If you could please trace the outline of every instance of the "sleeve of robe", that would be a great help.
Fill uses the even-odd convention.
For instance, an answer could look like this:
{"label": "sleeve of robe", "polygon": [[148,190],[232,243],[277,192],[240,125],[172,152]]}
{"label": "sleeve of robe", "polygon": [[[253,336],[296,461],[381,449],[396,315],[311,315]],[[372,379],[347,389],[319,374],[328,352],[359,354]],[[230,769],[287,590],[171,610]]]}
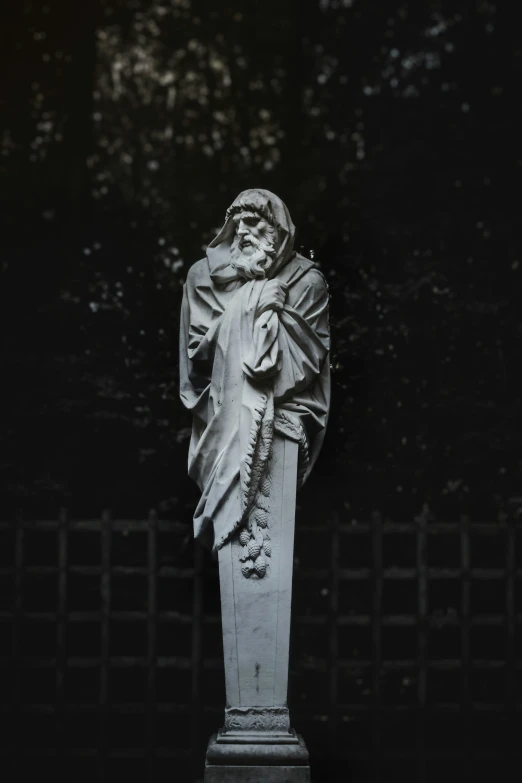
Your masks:
{"label": "sleeve of robe", "polygon": [[223,310],[210,285],[201,282],[201,265],[206,272],[206,259],[190,268],[184,288],[181,312],[180,337],[180,396],[183,403],[193,414],[193,424],[188,456],[189,472],[195,451],[208,423],[209,417],[209,398],[214,346],[222,318]]}
{"label": "sleeve of robe", "polygon": [[184,287],[181,314],[180,339],[180,396],[185,406],[200,416],[205,414],[204,407],[208,393],[212,369],[213,349],[224,309],[216,297],[211,285],[201,284],[201,265],[206,272],[206,259],[194,265],[189,271]]}
{"label": "sleeve of robe", "polygon": [[320,452],[324,438],[330,404],[330,364],[329,360],[330,338],[328,319],[329,292],[325,279],[319,270],[311,269],[294,286],[290,286],[287,304],[281,315],[281,337],[280,348],[289,352],[293,361],[282,369],[275,381],[274,392],[276,408],[288,411],[299,417],[307,436],[309,452],[307,463],[300,486],[307,480]]}
{"label": "sleeve of robe", "polygon": [[246,369],[251,377],[271,378],[276,409],[285,410],[297,415],[305,430],[310,448],[310,457],[305,477],[309,474],[320,449],[324,433],[329,405],[330,385],[329,367],[328,290],[324,277],[318,270],[312,268],[294,284],[289,286],[287,301],[281,313],[270,311],[262,313],[255,322],[253,338]]}
{"label": "sleeve of robe", "polygon": [[280,326],[278,338],[280,352],[285,359],[274,379],[274,394],[276,405],[284,403],[310,388],[321,374],[329,349],[328,308],[328,289],[323,276],[317,269],[311,269],[295,285],[290,287],[287,302],[280,316]]}

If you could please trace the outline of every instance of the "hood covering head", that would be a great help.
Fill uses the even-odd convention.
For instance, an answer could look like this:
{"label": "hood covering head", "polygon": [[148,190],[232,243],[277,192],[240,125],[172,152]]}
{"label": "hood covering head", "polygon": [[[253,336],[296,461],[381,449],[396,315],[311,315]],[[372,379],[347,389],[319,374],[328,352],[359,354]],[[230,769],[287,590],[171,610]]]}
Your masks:
{"label": "hood covering head", "polygon": [[236,227],[233,217],[238,211],[246,209],[257,212],[267,219],[277,229],[277,251],[273,263],[267,273],[268,278],[274,277],[285,264],[293,254],[293,249],[295,234],[295,227],[286,206],[280,198],[268,190],[256,189],[249,189],[240,193],[227,211],[224,226],[215,238],[209,245],[207,251],[210,273],[213,282],[222,285],[240,278],[238,274],[231,264],[231,247],[235,235]]}

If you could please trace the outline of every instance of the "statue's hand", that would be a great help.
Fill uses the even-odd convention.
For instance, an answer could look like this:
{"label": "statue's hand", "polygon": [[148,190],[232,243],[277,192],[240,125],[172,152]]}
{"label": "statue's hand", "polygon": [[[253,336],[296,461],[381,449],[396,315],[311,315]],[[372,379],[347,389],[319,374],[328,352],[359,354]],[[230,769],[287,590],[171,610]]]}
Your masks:
{"label": "statue's hand", "polygon": [[279,313],[283,308],[286,301],[288,286],[277,279],[273,279],[266,282],[260,296],[256,313],[256,317],[268,310],[273,310]]}

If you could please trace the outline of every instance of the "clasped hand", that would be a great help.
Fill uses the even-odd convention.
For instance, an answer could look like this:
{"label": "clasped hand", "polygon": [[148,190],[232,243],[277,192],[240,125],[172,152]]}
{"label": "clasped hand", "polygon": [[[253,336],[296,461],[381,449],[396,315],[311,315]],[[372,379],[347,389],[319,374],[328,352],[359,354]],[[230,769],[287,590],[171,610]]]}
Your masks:
{"label": "clasped hand", "polygon": [[260,296],[256,312],[256,317],[268,310],[272,310],[279,312],[283,309],[287,296],[288,286],[277,279],[267,281]]}

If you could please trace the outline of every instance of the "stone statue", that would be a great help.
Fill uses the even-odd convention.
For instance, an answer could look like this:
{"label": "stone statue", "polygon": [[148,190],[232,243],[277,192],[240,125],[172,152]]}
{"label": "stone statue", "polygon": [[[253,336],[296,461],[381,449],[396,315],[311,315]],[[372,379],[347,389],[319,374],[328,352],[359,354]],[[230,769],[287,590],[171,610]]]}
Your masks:
{"label": "stone statue", "polygon": [[185,285],[181,321],[180,350],[180,391],[182,401],[194,416],[189,453],[189,475],[197,482],[202,494],[194,516],[194,533],[219,559],[227,697],[224,730],[210,740],[205,781],[229,780],[230,765],[262,766],[270,758],[272,780],[279,762],[286,776],[295,765],[299,781],[306,780],[307,754],[302,740],[290,728],[286,704],[295,496],[312,469],[323,440],[329,408],[329,366],[328,289],[318,265],[293,251],[295,229],[285,204],[270,191],[255,189],[243,191],[227,210],[224,226],[209,246],[205,257],[190,268]]}

